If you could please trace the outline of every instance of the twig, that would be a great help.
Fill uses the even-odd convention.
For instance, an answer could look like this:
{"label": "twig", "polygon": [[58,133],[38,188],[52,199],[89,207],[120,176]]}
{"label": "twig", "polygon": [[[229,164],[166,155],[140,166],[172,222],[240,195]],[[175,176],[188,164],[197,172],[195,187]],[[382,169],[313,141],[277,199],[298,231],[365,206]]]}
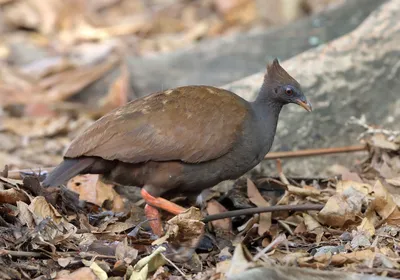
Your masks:
{"label": "twig", "polygon": [[33,252],[19,251],[15,251],[3,249],[1,249],[0,252],[0,256],[5,255],[10,255],[16,257],[40,257],[45,256],[45,254],[38,252]]}
{"label": "twig", "polygon": [[294,235],[293,231],[292,230],[286,222],[279,220],[277,220],[278,224],[280,224],[290,235]]}
{"label": "twig", "polygon": [[279,159],[276,160],[277,164],[277,168],[279,177],[283,184],[287,185],[286,186],[290,185],[290,183],[286,177],[283,172],[281,160]]}
{"label": "twig", "polygon": [[276,238],[267,246],[262,250],[255,255],[253,259],[253,261],[257,261],[259,258],[263,256],[269,251],[273,248],[277,247],[279,245],[283,242],[287,241],[285,234],[281,234]]}
{"label": "twig", "polygon": [[310,149],[294,151],[280,152],[270,152],[270,153],[266,155],[264,159],[268,160],[282,158],[290,158],[305,157],[322,155],[342,153],[365,151],[367,150],[367,146],[365,145],[357,145],[353,146],[336,147],[328,148]]}
{"label": "twig", "polygon": [[172,266],[186,279],[188,279],[188,278],[184,273],[183,271],[179,269],[176,265],[163,254],[160,255]]}
{"label": "twig", "polygon": [[302,205],[280,205],[261,207],[257,207],[238,210],[223,212],[218,214],[205,216],[202,221],[206,223],[211,221],[228,218],[235,217],[243,215],[251,215],[255,214],[268,212],[285,211],[305,211],[312,210],[317,211],[322,209],[325,206],[321,204],[306,204]]}

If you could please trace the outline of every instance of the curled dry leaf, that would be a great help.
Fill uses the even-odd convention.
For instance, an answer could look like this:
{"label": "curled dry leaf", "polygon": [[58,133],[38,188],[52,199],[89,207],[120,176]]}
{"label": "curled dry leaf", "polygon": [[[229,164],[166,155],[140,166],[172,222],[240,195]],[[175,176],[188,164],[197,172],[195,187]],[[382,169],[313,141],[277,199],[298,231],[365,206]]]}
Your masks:
{"label": "curled dry leaf", "polygon": [[79,199],[87,201],[102,207],[103,201],[108,200],[113,201],[113,206],[112,210],[115,212],[120,212],[124,210],[124,204],[122,198],[114,189],[114,185],[105,183],[101,181],[99,175],[95,174],[87,174],[83,175],[80,175],[73,178],[67,183],[67,187],[71,190],[79,194]]}
{"label": "curled dry leaf", "polygon": [[22,201],[18,201],[17,203],[18,213],[19,211],[18,217],[22,225],[27,225],[27,227],[31,229],[35,226],[32,214],[29,210],[29,205]]}
{"label": "curled dry leaf", "polygon": [[337,193],[342,193],[350,188],[352,188],[366,195],[370,194],[372,191],[372,187],[371,185],[360,182],[347,180],[342,180],[337,183],[336,188]]}
{"label": "curled dry leaf", "polygon": [[197,245],[204,233],[204,229],[205,225],[202,221],[202,216],[200,210],[196,208],[192,207],[184,212],[178,215],[167,221],[166,226],[166,234],[162,237],[152,243],[152,245],[159,245],[167,241],[172,245],[183,248],[187,248],[191,249],[196,248]]}
{"label": "curled dry leaf", "polygon": [[51,204],[47,203],[46,199],[42,196],[38,196],[34,198],[29,206],[29,210],[32,212],[36,225],[37,225],[45,219],[47,218],[51,218],[54,223],[58,224],[62,221],[62,217],[58,212]]}
{"label": "curled dry leaf", "polygon": [[161,266],[165,264],[166,260],[160,255],[165,251],[165,247],[158,247],[157,249],[152,252],[152,254],[138,261],[134,267],[133,266],[133,271],[129,279],[132,280],[146,280],[147,278],[147,274],[156,270]]}
{"label": "curled dry leaf", "polygon": [[306,187],[308,188],[303,188],[297,187],[290,185],[288,185],[287,188],[289,193],[301,196],[313,196],[315,197],[320,195],[321,193],[321,191],[310,186]]}
{"label": "curled dry leaf", "polygon": [[400,224],[400,212],[397,206],[393,197],[382,184],[378,179],[373,188],[374,195],[373,207],[381,217],[384,220],[389,224],[398,225]]}
{"label": "curled dry leaf", "polygon": [[92,262],[92,265],[91,263],[90,268],[99,280],[106,280],[108,279],[108,275],[107,274],[96,262]]}
{"label": "curled dry leaf", "polygon": [[[263,207],[270,206],[270,202],[269,204],[261,195],[254,183],[249,179],[247,179],[247,193],[250,201],[256,205],[258,207]],[[270,213],[260,213],[259,216],[260,214],[258,233],[261,236],[270,229],[271,225],[271,220],[272,214]]]}
{"label": "curled dry leaf", "polygon": [[130,94],[130,89],[129,72],[128,67],[124,62],[121,67],[121,72],[119,77],[113,82],[109,89],[108,94],[104,98],[99,101],[100,108],[105,112],[111,111],[113,109],[123,105],[128,102],[128,98]]}
{"label": "curled dry leaf", "polygon": [[333,226],[341,227],[348,222],[354,222],[357,217],[361,215],[361,207],[365,198],[365,194],[357,190],[350,186],[350,187],[345,189],[342,193],[338,193],[333,196],[329,198],[323,209],[319,212],[318,217],[319,221],[326,225]]}
{"label": "curled dry leaf", "polygon": [[369,234],[371,237],[375,235],[375,228],[373,223],[370,218],[366,217],[364,217],[361,223],[357,228],[357,230],[361,232],[365,232]]}
{"label": "curled dry leaf", "polygon": [[304,223],[307,228],[308,231],[313,232],[314,232],[319,229],[323,229],[322,228],[321,224],[310,215],[305,213],[303,213]]}
{"label": "curled dry leaf", "polygon": [[250,254],[244,246],[240,243],[235,247],[234,254],[233,254],[228,271],[226,272],[226,276],[228,279],[254,266],[254,265],[251,261],[251,256]]}
{"label": "curled dry leaf", "polygon": [[3,203],[8,203],[14,205],[16,205],[18,201],[29,202],[29,199],[27,195],[23,192],[17,189],[13,188],[5,190],[0,190],[0,204]]}

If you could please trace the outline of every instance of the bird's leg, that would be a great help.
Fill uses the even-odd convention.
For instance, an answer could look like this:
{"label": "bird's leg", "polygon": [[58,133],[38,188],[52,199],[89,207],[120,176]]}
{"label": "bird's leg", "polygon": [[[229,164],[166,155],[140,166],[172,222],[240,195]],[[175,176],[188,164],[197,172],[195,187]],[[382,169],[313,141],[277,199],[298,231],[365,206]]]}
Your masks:
{"label": "bird's leg", "polygon": [[164,233],[164,231],[162,226],[160,214],[157,208],[155,208],[152,206],[148,204],[146,204],[144,209],[146,217],[148,220],[150,226],[154,234],[158,235],[160,238]]}
{"label": "bird's leg", "polygon": [[178,205],[163,198],[159,197],[155,197],[151,195],[143,188],[142,187],[141,194],[146,203],[154,207],[159,208],[175,215],[177,215],[185,211],[186,209]]}

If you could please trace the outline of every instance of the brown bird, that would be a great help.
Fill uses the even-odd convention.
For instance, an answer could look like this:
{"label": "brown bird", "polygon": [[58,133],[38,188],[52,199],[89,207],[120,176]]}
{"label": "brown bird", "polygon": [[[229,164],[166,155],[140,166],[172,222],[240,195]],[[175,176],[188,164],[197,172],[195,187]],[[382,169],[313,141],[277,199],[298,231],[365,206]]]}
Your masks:
{"label": "brown bird", "polygon": [[[142,195],[147,203],[146,212],[148,217],[158,216],[153,207],[160,208],[174,214],[180,213],[185,209],[159,196],[172,192],[189,193],[200,193],[203,189],[211,187],[224,180],[238,178],[261,162],[270,149],[275,135],[279,114],[284,104],[295,103],[311,112],[311,105],[304,95],[298,82],[287,73],[275,59],[267,68],[267,72],[257,98],[254,102],[248,102],[230,91],[210,86],[186,86],[155,93],[133,101],[112,111],[95,122],[82,134],[73,140],[64,157],[63,161],[43,182],[43,186],[58,186],[77,175],[86,173],[101,174],[103,180],[122,185],[142,187]],[[151,225],[156,234],[162,234],[158,220]]]}

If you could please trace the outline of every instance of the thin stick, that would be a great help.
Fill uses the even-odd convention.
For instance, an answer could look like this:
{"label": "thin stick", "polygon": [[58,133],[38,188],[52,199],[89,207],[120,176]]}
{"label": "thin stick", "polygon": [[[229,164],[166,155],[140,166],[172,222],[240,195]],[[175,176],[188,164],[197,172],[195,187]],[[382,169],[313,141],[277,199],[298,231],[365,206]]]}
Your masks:
{"label": "thin stick", "polygon": [[262,250],[255,255],[253,259],[253,261],[257,261],[259,258],[263,256],[269,251],[273,248],[277,247],[278,246],[283,242],[287,241],[285,234],[281,234],[275,238],[271,243]]}
{"label": "thin stick", "polygon": [[5,255],[10,255],[16,257],[41,257],[46,255],[44,254],[39,252],[35,252],[19,251],[15,251],[3,249],[1,250],[0,251],[0,256]]}
{"label": "thin stick", "polygon": [[302,205],[279,205],[263,207],[257,207],[238,210],[223,212],[218,214],[205,216],[202,221],[206,223],[212,221],[227,218],[235,217],[243,215],[251,215],[255,214],[268,212],[285,211],[304,211],[313,210],[317,211],[322,209],[325,206],[321,204],[306,204]]}
{"label": "thin stick", "polygon": [[270,152],[270,153],[266,155],[264,159],[268,160],[281,158],[292,158],[303,157],[323,155],[331,154],[344,153],[364,151],[368,150],[366,145],[354,145],[356,146],[334,147],[330,148],[310,149],[294,151],[280,152]]}
{"label": "thin stick", "polygon": [[175,264],[170,260],[163,254],[160,255],[172,266],[186,279],[188,279],[188,278],[184,273],[184,272],[177,267],[176,264]]}
{"label": "thin stick", "polygon": [[278,172],[280,180],[281,180],[281,182],[287,186],[291,184],[290,183],[284,174],[283,171],[281,160],[279,158],[276,160],[277,168]]}

